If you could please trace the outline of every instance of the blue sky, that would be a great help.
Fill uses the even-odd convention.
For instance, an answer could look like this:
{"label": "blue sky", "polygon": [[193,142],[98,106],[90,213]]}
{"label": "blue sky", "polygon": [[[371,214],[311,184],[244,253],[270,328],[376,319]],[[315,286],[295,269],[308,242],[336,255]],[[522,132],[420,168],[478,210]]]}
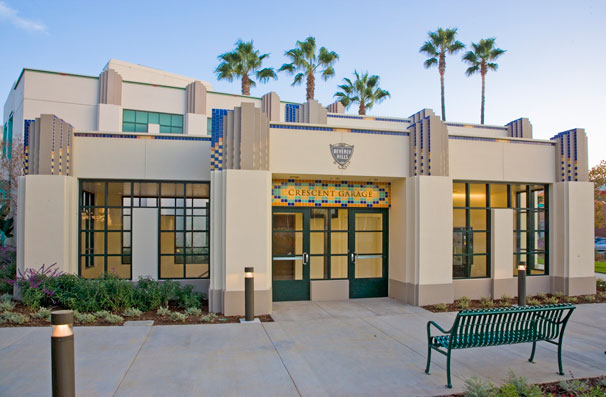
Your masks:
{"label": "blue sky", "polygon": [[[439,77],[436,69],[426,70],[422,64],[425,58],[418,51],[429,31],[441,27],[459,27],[458,39],[467,45],[482,38],[495,37],[497,45],[508,51],[499,60],[499,71],[488,73],[486,91],[486,124],[502,125],[519,117],[530,117],[535,138],[547,139],[561,131],[576,127],[585,127],[589,137],[589,164],[593,165],[606,158],[606,137],[602,115],[606,104],[606,59],[605,28],[606,1],[510,1],[496,2],[476,1],[307,1],[303,2],[265,1],[246,2],[196,1],[124,1],[0,0],[0,89],[4,98],[23,67],[92,75],[97,75],[111,57],[209,81],[215,90],[239,93],[240,83],[218,82],[213,72],[218,63],[217,55],[231,49],[236,39],[253,40],[260,50],[271,54],[266,66],[280,67],[285,61],[284,52],[309,35],[315,36],[319,44],[337,52],[341,56],[336,66],[336,77],[325,82],[318,79],[315,97],[323,104],[331,103],[338,84],[356,69],[380,75],[382,87],[390,91],[392,97],[368,112],[375,115],[406,116],[426,107],[440,113]],[[446,84],[446,110],[449,121],[480,123],[480,76],[465,77],[465,67],[458,54],[447,59]],[[305,97],[305,86],[291,87],[292,77],[280,74],[279,79],[252,89],[252,95],[258,96],[275,90],[283,100],[302,102]]]}

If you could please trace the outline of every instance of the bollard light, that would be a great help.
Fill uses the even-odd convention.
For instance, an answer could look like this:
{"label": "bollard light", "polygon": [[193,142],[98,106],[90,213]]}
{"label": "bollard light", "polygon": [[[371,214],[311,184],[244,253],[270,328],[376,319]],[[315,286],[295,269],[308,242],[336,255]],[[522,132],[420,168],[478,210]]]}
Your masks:
{"label": "bollard light", "polygon": [[526,306],[526,266],[523,262],[518,265],[518,306]]}
{"label": "bollard light", "polygon": [[245,319],[247,322],[254,321],[254,267],[245,267]]}
{"label": "bollard light", "polygon": [[52,397],[75,397],[74,351],[73,318],[73,313],[70,309],[51,312],[51,324],[52,328],[51,341],[51,361],[52,383]]}

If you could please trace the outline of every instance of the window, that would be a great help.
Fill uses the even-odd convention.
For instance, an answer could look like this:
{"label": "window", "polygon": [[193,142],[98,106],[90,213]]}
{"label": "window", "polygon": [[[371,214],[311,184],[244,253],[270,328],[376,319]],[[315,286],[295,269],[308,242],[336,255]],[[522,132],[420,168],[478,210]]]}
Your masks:
{"label": "window", "polygon": [[170,133],[183,134],[183,115],[162,113],[131,110],[123,110],[123,132],[148,132],[148,124],[159,124],[159,133]]}
{"label": "window", "polygon": [[348,210],[335,208],[312,208],[310,215],[310,279],[342,279],[348,277]]}
{"label": "window", "polygon": [[12,156],[12,151],[13,129],[13,113],[11,113],[7,123],[6,122],[3,129],[2,148],[2,157],[10,160]]}
{"label": "window", "polygon": [[208,135],[212,135],[212,117],[208,117],[207,120],[207,133]]}
{"label": "window", "polygon": [[537,275],[548,274],[548,214],[547,185],[484,184],[478,183],[454,182],[453,187],[453,278],[469,278],[490,277],[490,220],[490,208],[514,208],[514,220],[513,237],[514,241],[513,264],[515,275],[518,264],[523,263],[527,265],[529,275]]}
{"label": "window", "polygon": [[489,232],[490,228],[488,185],[472,183],[453,183],[453,278],[475,278],[490,277],[490,247]]}
{"label": "window", "polygon": [[527,267],[527,275],[541,275],[548,274],[548,224],[547,185],[511,185],[513,201],[514,217],[514,229],[513,233],[514,245],[514,254],[513,273],[517,275],[517,266],[524,263]]}
{"label": "window", "polygon": [[118,274],[121,278],[132,279],[132,236],[133,208],[152,208],[158,210],[158,278],[209,278],[209,183],[174,183],[111,181],[95,181],[85,180],[81,182],[80,223],[80,274],[86,278],[98,278],[109,272]]}

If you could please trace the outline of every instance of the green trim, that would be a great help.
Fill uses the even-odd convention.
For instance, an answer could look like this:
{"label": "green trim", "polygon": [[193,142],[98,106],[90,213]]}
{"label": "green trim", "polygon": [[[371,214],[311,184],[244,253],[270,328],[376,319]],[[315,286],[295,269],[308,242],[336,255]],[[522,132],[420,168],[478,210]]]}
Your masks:
{"label": "green trim", "polygon": [[259,97],[247,96],[246,95],[236,94],[227,93],[214,91],[207,91],[207,93],[212,94],[216,94],[220,95],[236,97],[240,97],[244,98],[261,100],[263,98]]}
{"label": "green trim", "polygon": [[17,80],[14,85],[13,89],[16,90],[23,76],[26,71],[31,72],[35,72],[47,74],[51,74],[64,76],[77,77],[93,79],[99,79],[99,77],[97,76],[83,75],[81,74],[67,73],[52,71],[37,69],[27,68],[23,68]]}
{"label": "green trim", "polygon": [[123,80],[123,84],[124,83],[139,85],[148,86],[164,88],[175,89],[182,90],[186,90],[186,87],[180,87],[172,86],[157,84],[142,82],[131,81],[127,80]]}

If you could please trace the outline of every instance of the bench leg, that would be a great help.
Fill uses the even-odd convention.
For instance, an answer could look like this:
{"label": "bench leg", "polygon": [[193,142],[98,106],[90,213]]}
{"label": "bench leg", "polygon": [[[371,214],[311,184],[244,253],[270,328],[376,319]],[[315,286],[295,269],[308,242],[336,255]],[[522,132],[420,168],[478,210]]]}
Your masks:
{"label": "bench leg", "polygon": [[558,345],[558,357],[559,375],[564,375],[564,371],[563,370],[561,354],[562,348],[562,337],[560,337]]}
{"label": "bench leg", "polygon": [[448,388],[452,388],[451,375],[450,363],[451,361],[451,351],[449,351],[447,357],[447,386]]}
{"label": "bench leg", "polygon": [[431,350],[432,350],[430,345],[428,345],[427,363],[426,366],[425,372],[426,374],[430,374],[430,370],[431,356]]}
{"label": "bench leg", "polygon": [[534,364],[534,357],[536,350],[536,341],[533,341],[533,343],[531,355],[529,359],[529,362],[533,362]]}

